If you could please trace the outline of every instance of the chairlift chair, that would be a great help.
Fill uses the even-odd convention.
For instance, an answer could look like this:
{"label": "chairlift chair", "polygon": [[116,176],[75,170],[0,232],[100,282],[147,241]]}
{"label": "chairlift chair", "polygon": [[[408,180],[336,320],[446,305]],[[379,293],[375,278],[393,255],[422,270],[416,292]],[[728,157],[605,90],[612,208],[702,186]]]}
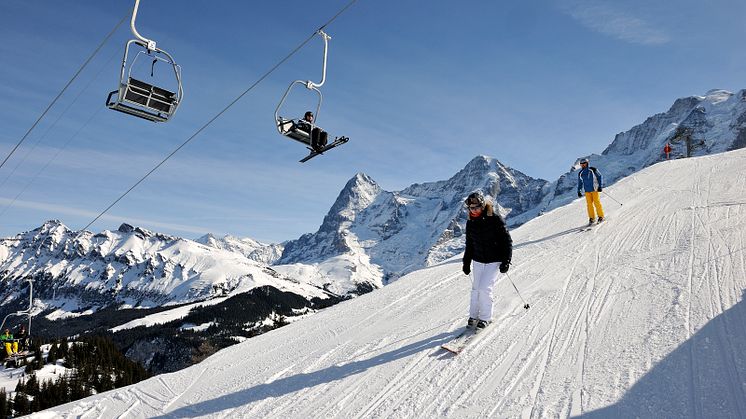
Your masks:
{"label": "chairlift chair", "polygon": [[[157,47],[155,41],[142,37],[135,28],[135,23],[140,0],[136,0],[131,21],[131,29],[136,38],[127,42],[122,63],[119,80],[119,87],[108,95],[106,103],[108,108],[155,122],[166,122],[174,115],[181,101],[183,94],[181,78],[181,70],[169,53]],[[146,56],[153,59],[151,67],[151,76],[153,75],[154,67],[157,62],[162,62],[167,64],[173,69],[176,86],[176,93],[136,78],[132,77],[132,71],[139,57]],[[128,56],[132,47],[143,47],[128,65]]]}
{"label": "chairlift chair", "polygon": [[315,122],[310,124],[311,129],[307,132],[305,129],[301,129],[299,125],[299,120],[281,116],[280,111],[291,91],[297,85],[303,85],[308,89],[314,91],[318,96],[318,101],[316,107],[315,118],[318,119],[319,113],[323,99],[323,96],[319,88],[324,84],[326,76],[328,49],[328,42],[331,37],[321,30],[317,32],[324,39],[324,49],[322,73],[322,80],[318,83],[311,81],[296,80],[292,82],[286,90],[275,110],[274,116],[278,132],[282,135],[302,143],[310,149],[311,153],[300,162],[304,162],[315,156],[331,149],[348,141],[348,137],[338,137],[330,144],[319,150],[314,150],[311,146],[311,132],[316,126]]}
{"label": "chairlift chair", "polygon": [[[4,330],[9,317],[14,316],[26,316],[28,320],[27,336],[26,339],[31,338],[31,329],[33,313],[33,278],[27,276],[26,280],[29,284],[29,307],[25,310],[10,313],[3,318],[2,323],[0,323],[0,334]],[[18,359],[33,353],[26,348],[24,351],[6,358],[6,366],[16,366]],[[2,350],[6,350],[3,347]]]}
{"label": "chairlift chair", "polygon": [[[318,95],[318,100],[315,113],[314,114],[317,119],[323,98],[321,91],[312,83],[300,80],[296,80],[290,84],[277,107],[275,113],[276,126],[280,134],[309,146],[311,145],[311,133],[304,130],[299,127],[298,120],[285,118],[279,115],[280,109],[291,91],[296,84],[300,84],[305,86],[309,89],[315,91]],[[312,130],[316,125],[312,122],[311,126]]]}

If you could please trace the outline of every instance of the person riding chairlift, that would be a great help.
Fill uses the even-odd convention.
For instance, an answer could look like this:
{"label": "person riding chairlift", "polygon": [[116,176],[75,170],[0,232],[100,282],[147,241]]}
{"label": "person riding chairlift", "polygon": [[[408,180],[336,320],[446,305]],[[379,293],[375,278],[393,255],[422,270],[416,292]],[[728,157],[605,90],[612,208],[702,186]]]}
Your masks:
{"label": "person riding chairlift", "polygon": [[327,145],[328,137],[328,133],[319,127],[313,125],[314,120],[314,116],[311,111],[307,111],[304,115],[303,119],[298,121],[297,128],[310,134],[311,140],[311,147],[316,151],[323,149]]}
{"label": "person riding chairlift", "polygon": [[18,342],[14,338],[9,329],[5,329],[5,331],[0,337],[0,342],[2,342],[6,350],[7,356],[11,356],[18,353]]}

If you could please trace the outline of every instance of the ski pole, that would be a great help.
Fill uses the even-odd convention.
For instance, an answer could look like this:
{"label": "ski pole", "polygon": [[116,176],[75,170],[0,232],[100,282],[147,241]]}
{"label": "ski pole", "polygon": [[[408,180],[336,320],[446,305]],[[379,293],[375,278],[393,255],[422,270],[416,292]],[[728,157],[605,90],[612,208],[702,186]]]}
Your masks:
{"label": "ski pole", "polygon": [[614,198],[605,191],[602,190],[602,194],[603,193],[610,198],[616,202],[621,206],[623,206],[623,204]]}
{"label": "ski pole", "polygon": [[529,309],[530,307],[528,303],[524,300],[516,286],[506,271],[506,275],[513,286],[519,297],[523,301],[524,305],[523,307],[526,309]]}

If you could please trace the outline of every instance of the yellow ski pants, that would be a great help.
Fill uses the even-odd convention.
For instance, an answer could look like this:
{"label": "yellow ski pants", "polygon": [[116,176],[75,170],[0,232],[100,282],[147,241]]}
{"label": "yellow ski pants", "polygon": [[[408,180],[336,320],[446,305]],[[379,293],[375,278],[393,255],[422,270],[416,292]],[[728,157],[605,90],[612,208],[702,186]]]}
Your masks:
{"label": "yellow ski pants", "polygon": [[[604,217],[604,214],[601,202],[600,201],[599,192],[586,192],[585,195],[587,206],[587,210],[589,219],[593,219],[596,218],[595,214],[598,214],[598,217]],[[594,212],[594,206],[595,208],[595,213]]]}
{"label": "yellow ski pants", "polygon": [[12,342],[5,342],[5,346],[6,352],[8,356],[13,355],[13,354],[18,352],[18,344],[17,340]]}

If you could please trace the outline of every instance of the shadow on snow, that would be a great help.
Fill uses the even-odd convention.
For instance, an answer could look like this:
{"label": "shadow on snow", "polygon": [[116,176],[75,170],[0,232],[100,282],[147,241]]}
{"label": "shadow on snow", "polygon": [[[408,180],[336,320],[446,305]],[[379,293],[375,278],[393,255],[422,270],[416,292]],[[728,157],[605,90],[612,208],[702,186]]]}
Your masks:
{"label": "shadow on snow", "polygon": [[618,403],[581,415],[582,418],[629,418],[740,417],[746,417],[746,304],[743,300],[746,295],[744,291],[740,302],[711,320],[687,340],[635,382]]}
{"label": "shadow on snow", "polygon": [[213,414],[253,403],[268,398],[281,397],[305,389],[330,383],[365,371],[371,368],[401,359],[429,349],[438,347],[453,337],[453,332],[436,335],[368,359],[357,361],[342,365],[334,365],[318,371],[298,374],[278,379],[269,383],[260,384],[252,387],[216,398],[180,408],[158,417],[159,418],[190,417]]}

